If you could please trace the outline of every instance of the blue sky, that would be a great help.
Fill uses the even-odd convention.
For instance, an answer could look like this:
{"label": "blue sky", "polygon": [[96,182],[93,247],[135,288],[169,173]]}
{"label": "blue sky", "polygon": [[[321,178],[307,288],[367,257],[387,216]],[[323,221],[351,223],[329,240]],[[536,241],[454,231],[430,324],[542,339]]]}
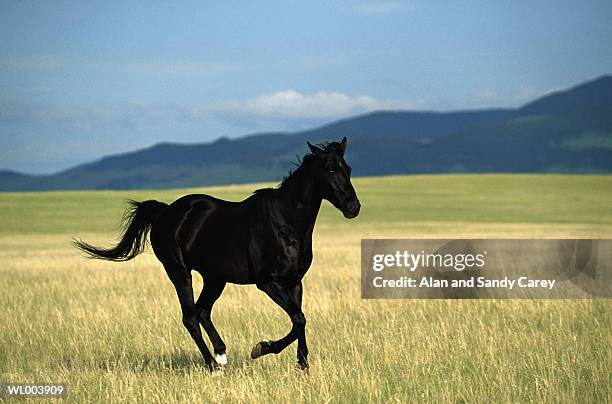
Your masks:
{"label": "blue sky", "polygon": [[518,106],[540,95],[612,72],[612,1],[344,1],[270,2],[146,1],[123,1],[2,1],[0,9],[0,168],[33,173],[49,173],[109,154],[150,146],[157,142],[206,142],[222,136],[234,137],[256,132],[305,129],[344,117],[379,109],[444,110]]}

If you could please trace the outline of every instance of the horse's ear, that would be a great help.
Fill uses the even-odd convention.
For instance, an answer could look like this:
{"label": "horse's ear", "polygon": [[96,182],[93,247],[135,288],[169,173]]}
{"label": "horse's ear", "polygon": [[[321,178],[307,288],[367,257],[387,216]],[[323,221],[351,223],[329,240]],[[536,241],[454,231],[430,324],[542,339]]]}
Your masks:
{"label": "horse's ear", "polygon": [[323,150],[307,141],[307,144],[313,155],[317,158],[321,158],[323,157],[325,153]]}
{"label": "horse's ear", "polygon": [[346,148],[347,142],[347,138],[345,137],[344,136],[342,140],[339,144],[340,152],[341,155],[345,155],[344,154]]}

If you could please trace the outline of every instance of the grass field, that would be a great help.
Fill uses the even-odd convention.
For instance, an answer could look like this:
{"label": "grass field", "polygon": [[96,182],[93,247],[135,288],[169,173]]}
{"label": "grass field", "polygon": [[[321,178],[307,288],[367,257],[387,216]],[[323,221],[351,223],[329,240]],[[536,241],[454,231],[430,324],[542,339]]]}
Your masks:
{"label": "grass field", "polygon": [[[283,312],[255,287],[228,285],[212,316],[228,347],[229,364],[222,375],[213,377],[201,366],[200,353],[182,326],[178,300],[161,266],[149,250],[134,261],[120,264],[85,260],[69,245],[72,235],[105,245],[113,241],[125,198],[152,198],[169,202],[186,193],[203,192],[235,200],[245,197],[255,186],[236,186],[193,190],[0,194],[0,382],[65,382],[70,402],[205,402],[209,401],[268,402],[492,402],[612,402],[612,302],[608,300],[475,300],[461,301],[443,300],[367,301],[359,299],[360,238],[612,238],[612,176],[504,175],[358,178],[354,182],[364,209],[356,220],[347,221],[326,202],[315,230],[314,263],[305,279],[304,309],[307,319],[311,369],[307,375],[294,371],[295,344],[277,356],[271,355],[252,361],[248,354],[257,341],[283,336],[291,325]],[[239,307],[255,308],[247,312]]]}

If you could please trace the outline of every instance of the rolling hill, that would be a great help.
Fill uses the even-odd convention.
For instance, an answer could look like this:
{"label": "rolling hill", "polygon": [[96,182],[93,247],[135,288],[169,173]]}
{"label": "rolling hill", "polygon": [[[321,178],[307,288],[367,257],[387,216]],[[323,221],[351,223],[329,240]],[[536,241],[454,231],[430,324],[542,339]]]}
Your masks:
{"label": "rolling hill", "polygon": [[315,129],[293,133],[261,133],[230,140],[225,138],[202,144],[184,144],[162,143],[142,150],[111,156],[50,175],[36,176],[0,170],[0,191],[95,189],[167,188],[279,180],[288,172],[297,156],[306,152],[305,141],[319,142],[348,136],[347,158],[355,176],[375,175],[461,172],[546,172],[603,173],[612,172],[612,76],[604,76],[595,80],[540,98],[517,109],[507,109],[447,112],[379,111],[335,122]]}

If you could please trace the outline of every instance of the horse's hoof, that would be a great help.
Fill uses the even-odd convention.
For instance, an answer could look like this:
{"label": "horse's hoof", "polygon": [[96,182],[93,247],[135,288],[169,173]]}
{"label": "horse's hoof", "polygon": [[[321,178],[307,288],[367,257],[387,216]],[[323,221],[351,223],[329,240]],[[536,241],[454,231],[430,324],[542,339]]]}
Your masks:
{"label": "horse's hoof", "polygon": [[222,376],[224,373],[224,366],[218,365],[217,365],[213,367],[211,371],[211,376],[216,377]]}
{"label": "horse's hoof", "polygon": [[215,376],[219,375],[223,371],[224,367],[213,360],[211,363],[207,364],[206,365],[206,366],[212,375]]}
{"label": "horse's hoof", "polygon": [[309,365],[308,362],[302,362],[298,361],[296,364],[295,368],[299,371],[304,373],[308,373],[309,369]]}
{"label": "horse's hoof", "polygon": [[254,346],[251,353],[251,357],[252,359],[256,359],[268,353],[270,347],[270,343],[266,341],[261,341]]}

